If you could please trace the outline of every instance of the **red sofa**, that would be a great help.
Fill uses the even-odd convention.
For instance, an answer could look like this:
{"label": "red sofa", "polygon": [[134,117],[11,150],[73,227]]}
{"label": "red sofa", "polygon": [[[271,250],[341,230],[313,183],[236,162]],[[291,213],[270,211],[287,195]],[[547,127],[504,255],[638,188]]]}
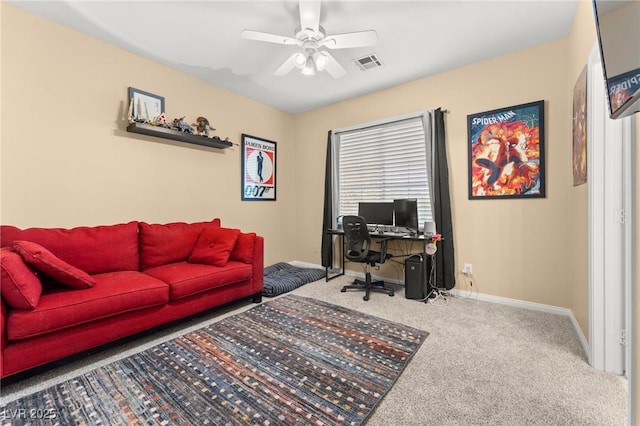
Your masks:
{"label": "red sofa", "polygon": [[58,228],[37,228],[21,229],[5,225],[0,228],[2,282],[0,289],[0,377],[7,377],[102,345],[239,299],[250,298],[260,303],[263,286],[263,238],[254,234],[221,227],[219,218],[210,222],[155,224],[134,221],[124,224],[66,229]]}

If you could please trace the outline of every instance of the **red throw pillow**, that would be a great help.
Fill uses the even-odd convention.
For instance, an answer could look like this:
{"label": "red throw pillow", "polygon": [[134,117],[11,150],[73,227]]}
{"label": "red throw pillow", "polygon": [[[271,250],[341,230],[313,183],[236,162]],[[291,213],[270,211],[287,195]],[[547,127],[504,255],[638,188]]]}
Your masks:
{"label": "red throw pillow", "polygon": [[0,279],[1,281],[0,292],[3,298],[10,307],[18,309],[31,310],[35,308],[40,298],[42,291],[42,286],[39,279],[35,274],[24,262],[21,256],[7,247],[0,250]]}
{"label": "red throw pillow", "polygon": [[164,224],[148,224],[144,222],[139,222],[139,245],[140,265],[142,270],[171,263],[180,262],[187,260],[200,234],[205,227],[220,227],[220,219],[216,218],[209,222],[198,222],[192,223],[176,222]]}
{"label": "red throw pillow", "polygon": [[226,265],[240,233],[239,229],[221,228],[204,228],[201,233],[194,247],[188,260],[191,263],[202,263],[222,267]]}
{"label": "red throw pillow", "polygon": [[252,263],[253,257],[254,245],[256,234],[254,233],[240,233],[237,241],[232,251],[230,256],[230,260],[240,261],[248,264]]}
{"label": "red throw pillow", "polygon": [[14,241],[14,250],[22,256],[25,262],[30,264],[36,269],[52,278],[64,286],[74,289],[84,289],[92,287],[95,283],[95,279],[83,271],[70,265],[57,257],[48,250],[37,243],[26,241]]}

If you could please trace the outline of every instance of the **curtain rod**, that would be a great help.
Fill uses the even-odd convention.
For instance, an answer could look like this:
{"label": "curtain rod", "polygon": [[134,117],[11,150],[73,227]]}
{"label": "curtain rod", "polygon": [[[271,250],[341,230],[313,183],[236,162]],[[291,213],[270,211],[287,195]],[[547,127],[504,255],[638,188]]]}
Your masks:
{"label": "curtain rod", "polygon": [[[332,130],[332,134],[336,135],[339,134],[349,132],[355,130],[361,130],[379,126],[387,124],[391,122],[395,122],[413,119],[422,116],[425,112],[430,110],[422,110],[420,111],[395,117],[379,120],[372,122],[360,124]],[[440,109],[444,113],[448,113],[451,111],[444,109]],[[432,111],[438,108],[433,108]]]}

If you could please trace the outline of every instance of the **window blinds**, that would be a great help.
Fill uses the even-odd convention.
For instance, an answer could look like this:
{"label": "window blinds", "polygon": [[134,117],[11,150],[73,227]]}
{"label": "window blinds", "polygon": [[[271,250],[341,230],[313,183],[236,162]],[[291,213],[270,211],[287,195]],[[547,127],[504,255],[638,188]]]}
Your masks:
{"label": "window blinds", "polygon": [[368,127],[337,133],[337,157],[335,167],[338,193],[337,206],[337,215],[358,214],[358,202],[390,202],[395,199],[414,198],[418,199],[418,213],[419,223],[432,220],[426,158],[426,149],[425,134],[421,116]]}

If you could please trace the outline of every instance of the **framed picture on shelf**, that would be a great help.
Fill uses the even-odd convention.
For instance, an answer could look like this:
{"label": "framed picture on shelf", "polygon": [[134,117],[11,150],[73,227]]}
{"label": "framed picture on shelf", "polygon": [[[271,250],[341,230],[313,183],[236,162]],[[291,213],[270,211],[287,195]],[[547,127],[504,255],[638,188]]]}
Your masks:
{"label": "framed picture on shelf", "polygon": [[467,115],[468,137],[468,179],[469,199],[541,198],[545,197],[544,128],[544,100]]}
{"label": "framed picture on shelf", "polygon": [[153,122],[159,116],[165,112],[165,101],[164,97],[160,96],[131,87],[129,87],[130,115],[133,120],[145,122]]}
{"label": "framed picture on shelf", "polygon": [[246,134],[242,134],[242,163],[241,167],[242,175],[242,201],[276,201],[276,142],[252,136]]}

